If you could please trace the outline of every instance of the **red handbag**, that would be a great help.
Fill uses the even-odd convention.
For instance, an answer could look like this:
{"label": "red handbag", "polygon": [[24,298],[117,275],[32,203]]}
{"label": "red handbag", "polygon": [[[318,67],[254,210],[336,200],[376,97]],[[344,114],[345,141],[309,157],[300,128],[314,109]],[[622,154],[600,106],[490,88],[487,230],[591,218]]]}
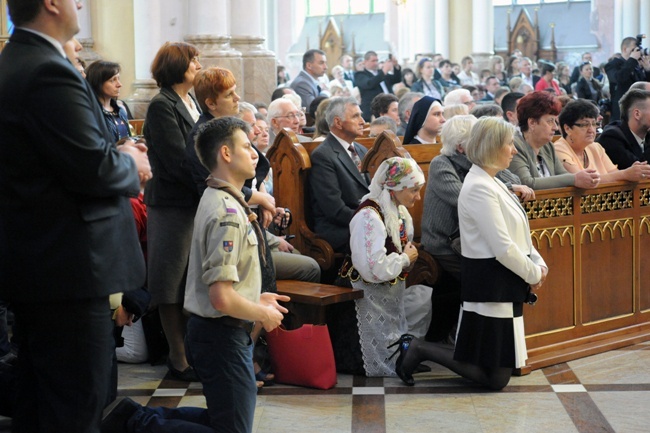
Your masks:
{"label": "red handbag", "polygon": [[266,334],[273,372],[277,383],[289,384],[326,390],[335,386],[337,382],[335,363],[332,346],[327,325],[318,325],[306,324],[295,330],[287,330],[282,326]]}

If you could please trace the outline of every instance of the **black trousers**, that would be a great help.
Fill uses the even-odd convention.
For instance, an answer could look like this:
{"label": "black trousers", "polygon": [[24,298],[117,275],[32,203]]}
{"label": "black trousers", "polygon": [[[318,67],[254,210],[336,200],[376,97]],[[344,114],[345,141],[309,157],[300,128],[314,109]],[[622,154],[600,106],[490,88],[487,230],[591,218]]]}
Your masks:
{"label": "black trousers", "polygon": [[15,303],[14,308],[16,322],[21,331],[17,375],[17,390],[15,410],[12,427],[14,432],[55,433],[99,433],[102,411],[106,401],[111,375],[111,362],[114,351],[114,342],[108,297],[40,303]]}

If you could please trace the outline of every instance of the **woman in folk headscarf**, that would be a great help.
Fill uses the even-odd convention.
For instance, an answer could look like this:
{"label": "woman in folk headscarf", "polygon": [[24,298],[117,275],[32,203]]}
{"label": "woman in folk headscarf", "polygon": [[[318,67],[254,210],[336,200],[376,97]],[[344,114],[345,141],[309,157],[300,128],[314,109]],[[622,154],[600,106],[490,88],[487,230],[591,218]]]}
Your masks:
{"label": "woman in folk headscarf", "polygon": [[417,249],[412,245],[413,229],[412,219],[407,210],[420,198],[420,191],[425,182],[424,174],[418,165],[411,159],[395,157],[382,162],[372,180],[369,193],[362,198],[361,203],[350,223],[351,233],[350,245],[353,268],[351,280],[354,289],[364,289],[364,297],[355,301],[363,366],[366,376],[395,376],[395,360],[388,360],[389,352],[387,348],[389,343],[399,338],[407,329],[403,298],[405,287],[406,271],[412,267],[418,256]]}

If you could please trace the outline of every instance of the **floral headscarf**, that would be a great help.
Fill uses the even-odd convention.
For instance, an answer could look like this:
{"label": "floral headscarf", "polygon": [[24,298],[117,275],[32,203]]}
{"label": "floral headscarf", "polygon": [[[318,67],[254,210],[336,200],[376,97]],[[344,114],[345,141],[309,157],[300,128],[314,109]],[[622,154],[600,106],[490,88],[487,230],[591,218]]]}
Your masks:
{"label": "floral headscarf", "polygon": [[[401,251],[400,236],[399,232],[400,222],[399,218],[400,213],[405,216],[409,215],[406,219],[408,224],[412,224],[410,216],[405,207],[401,206],[399,208],[391,198],[390,191],[399,191],[417,186],[424,185],[425,181],[424,175],[421,169],[414,160],[409,158],[394,157],[386,160],[381,163],[373,178],[369,188],[370,192],[363,197],[361,201],[371,199],[377,202],[380,206],[384,219],[384,223],[388,234],[400,253]],[[408,232],[413,227],[407,227]]]}

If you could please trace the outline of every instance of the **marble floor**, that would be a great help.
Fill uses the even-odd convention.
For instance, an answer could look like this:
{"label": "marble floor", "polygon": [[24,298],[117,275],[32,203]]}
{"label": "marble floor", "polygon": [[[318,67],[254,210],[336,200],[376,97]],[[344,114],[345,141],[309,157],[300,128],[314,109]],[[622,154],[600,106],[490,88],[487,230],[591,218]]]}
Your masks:
{"label": "marble floor", "polygon": [[[254,431],[260,433],[278,433],[303,432],[316,433],[383,432],[406,433],[426,432],[465,433],[574,433],[615,432],[619,433],[650,432],[650,341],[632,346],[534,371],[528,376],[514,377],[502,392],[488,392],[434,364],[431,372],[416,375],[416,386],[407,388],[398,378],[369,378],[339,374],[337,387],[323,391],[277,384],[263,389],[258,394]],[[200,383],[179,382],[170,377],[165,366],[119,364],[119,396],[127,396],[144,405],[173,407],[182,406],[205,406]],[[0,432],[10,431],[1,426],[9,420],[0,420]]]}
{"label": "marble floor", "polygon": [[[339,374],[337,387],[323,391],[277,384],[263,389],[258,394],[254,431],[261,433],[307,432],[312,433],[384,432],[509,433],[519,432],[536,433],[650,432],[650,341],[636,345],[534,371],[528,376],[514,377],[502,392],[487,392],[441,367],[431,364],[432,372],[416,375],[416,386],[407,388],[398,378],[369,378]],[[119,394],[151,406],[206,406],[199,383],[188,384],[169,379],[165,366],[133,365],[119,365]]]}

